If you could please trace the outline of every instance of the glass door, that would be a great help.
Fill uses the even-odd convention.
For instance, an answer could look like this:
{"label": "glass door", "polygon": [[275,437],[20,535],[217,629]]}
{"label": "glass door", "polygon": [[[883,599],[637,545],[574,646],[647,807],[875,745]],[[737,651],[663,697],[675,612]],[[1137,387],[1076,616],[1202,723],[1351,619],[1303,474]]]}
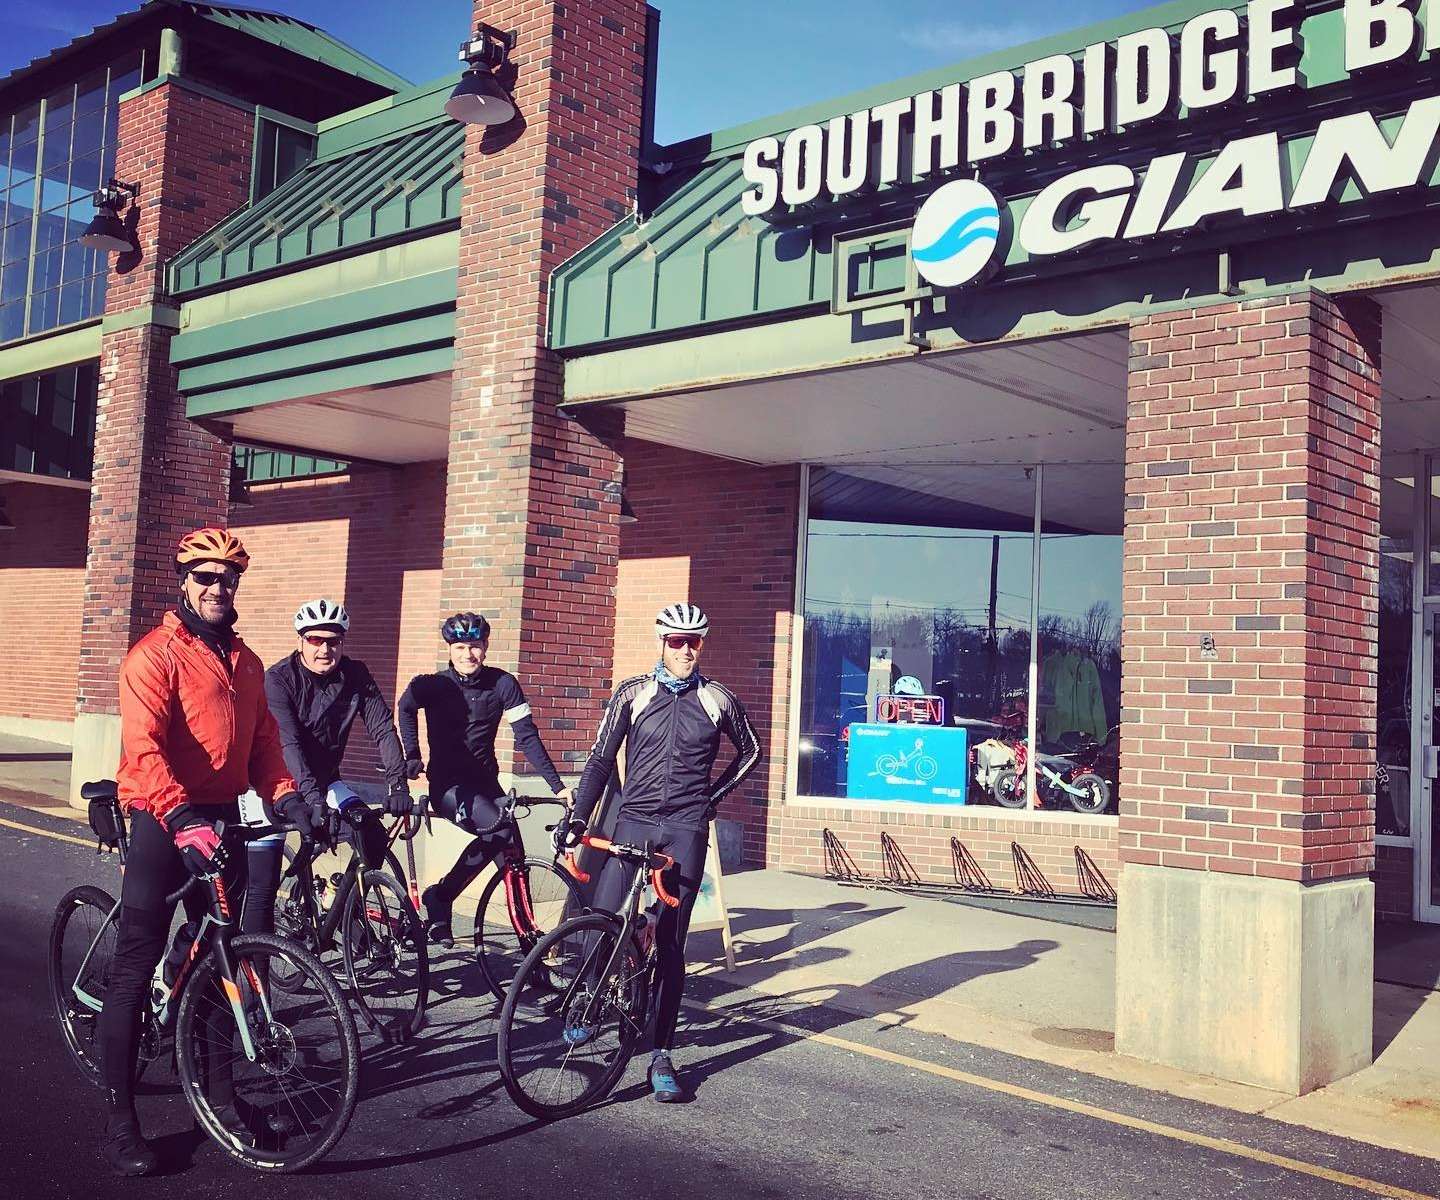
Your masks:
{"label": "glass door", "polygon": [[1424,611],[1421,662],[1422,679],[1421,702],[1419,706],[1419,836],[1417,862],[1418,907],[1421,920],[1440,923],[1440,777],[1440,746],[1436,743],[1440,730],[1440,714],[1437,710],[1437,689],[1440,685],[1440,602],[1427,604]]}

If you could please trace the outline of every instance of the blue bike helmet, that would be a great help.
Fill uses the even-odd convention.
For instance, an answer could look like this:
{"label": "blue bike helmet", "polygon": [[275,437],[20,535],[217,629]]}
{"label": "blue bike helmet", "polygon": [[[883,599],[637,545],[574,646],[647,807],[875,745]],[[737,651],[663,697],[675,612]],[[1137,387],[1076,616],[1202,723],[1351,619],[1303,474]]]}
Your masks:
{"label": "blue bike helmet", "polygon": [[487,641],[490,634],[490,624],[484,616],[473,612],[461,612],[453,615],[444,621],[440,628],[442,639],[448,644],[466,642]]}

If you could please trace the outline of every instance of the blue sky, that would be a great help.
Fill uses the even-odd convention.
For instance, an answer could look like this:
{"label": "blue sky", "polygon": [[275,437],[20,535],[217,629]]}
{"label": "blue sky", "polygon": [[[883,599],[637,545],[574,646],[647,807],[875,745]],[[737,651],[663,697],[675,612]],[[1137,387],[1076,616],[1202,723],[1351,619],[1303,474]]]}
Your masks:
{"label": "blue sky", "polygon": [[[1136,0],[1079,0],[1059,6],[1051,0],[1009,0],[1005,4],[947,0],[659,0],[662,33],[656,134],[663,143],[722,128],[1148,6]],[[470,18],[470,0],[262,0],[255,7],[268,7],[307,20],[416,82],[434,78],[449,70]],[[5,0],[8,33],[0,50],[0,73],[7,72],[108,20],[131,5],[127,0]]]}

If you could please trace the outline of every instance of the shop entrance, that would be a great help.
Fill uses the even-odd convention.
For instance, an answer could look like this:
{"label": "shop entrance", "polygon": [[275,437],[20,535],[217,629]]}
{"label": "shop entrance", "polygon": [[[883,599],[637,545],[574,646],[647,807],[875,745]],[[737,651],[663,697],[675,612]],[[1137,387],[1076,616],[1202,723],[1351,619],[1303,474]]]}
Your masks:
{"label": "shop entrance", "polygon": [[1440,601],[1426,603],[1423,611],[1422,642],[1422,705],[1419,713],[1420,767],[1417,781],[1419,820],[1419,852],[1417,856],[1418,914],[1421,920],[1440,923],[1440,813],[1436,810],[1440,799],[1440,744],[1440,707],[1436,690],[1440,683]]}

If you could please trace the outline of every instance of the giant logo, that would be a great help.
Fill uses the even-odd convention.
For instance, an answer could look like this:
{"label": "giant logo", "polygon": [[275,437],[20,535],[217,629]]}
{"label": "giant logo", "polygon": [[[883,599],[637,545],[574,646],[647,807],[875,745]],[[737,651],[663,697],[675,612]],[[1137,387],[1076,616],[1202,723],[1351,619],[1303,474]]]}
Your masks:
{"label": "giant logo", "polygon": [[945,288],[956,287],[976,279],[983,274],[995,258],[1000,235],[1000,209],[994,194],[982,184],[969,180],[956,180],[944,185],[927,198],[917,213],[911,236],[911,256],[921,277],[934,286]]}

